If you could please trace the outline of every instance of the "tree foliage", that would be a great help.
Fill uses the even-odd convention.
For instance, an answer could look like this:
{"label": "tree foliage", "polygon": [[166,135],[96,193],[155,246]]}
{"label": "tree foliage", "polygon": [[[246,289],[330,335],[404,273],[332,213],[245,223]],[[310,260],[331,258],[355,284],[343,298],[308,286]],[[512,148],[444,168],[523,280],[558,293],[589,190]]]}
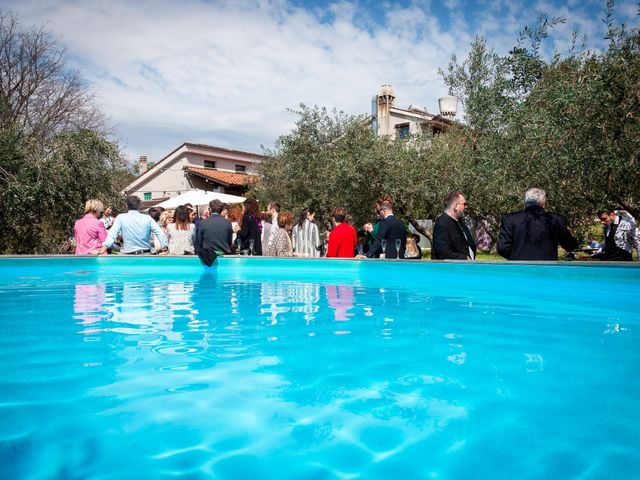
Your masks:
{"label": "tree foliage", "polygon": [[454,143],[467,147],[446,150],[450,159],[468,167],[460,173],[469,180],[469,194],[478,214],[491,220],[494,228],[500,215],[520,206],[522,191],[534,185],[547,190],[551,207],[567,215],[574,224],[589,221],[597,209],[607,205],[628,210],[636,216],[640,213],[638,155],[640,151],[639,95],[640,77],[640,46],[638,30],[615,25],[611,0],[607,10],[609,48],[603,51],[590,51],[576,48],[575,43],[567,54],[556,53],[548,60],[542,58],[540,45],[551,27],[562,20],[539,18],[535,27],[525,29],[517,45],[506,55],[500,56],[487,49],[484,40],[476,39],[467,60],[460,65],[454,58],[443,76],[451,91],[462,99],[466,111],[465,128],[450,131],[446,135],[458,137]]}
{"label": "tree foliage", "polygon": [[[253,193],[264,202],[278,201],[282,207],[295,212],[306,206],[313,206],[320,217],[327,221],[329,212],[336,207],[345,207],[358,226],[375,219],[373,208],[377,199],[386,194],[393,198],[395,214],[429,236],[418,223],[417,219],[432,218],[442,210],[441,203],[448,188],[462,186],[456,172],[457,166],[441,155],[434,155],[432,144],[422,137],[416,136],[407,141],[401,140],[391,141],[387,138],[378,138],[364,118],[344,115],[340,112],[329,112],[324,108],[301,105],[294,113],[298,117],[293,130],[279,138],[273,151],[266,152],[268,158],[260,166],[261,182],[254,187]],[[433,145],[441,144],[439,139]]]}
{"label": "tree foliage", "polygon": [[84,202],[90,198],[99,198],[110,205],[119,201],[118,190],[124,186],[129,176],[118,147],[106,137],[103,118],[77,72],[66,66],[64,55],[44,29],[22,29],[12,13],[0,13],[0,205],[0,221],[4,227],[0,230],[0,253],[41,253],[54,252],[61,241],[72,234],[73,222],[82,212]]}
{"label": "tree foliage", "polygon": [[[256,195],[266,201],[279,201],[284,208],[296,211],[306,206],[313,206],[320,217],[325,216],[336,206],[348,206],[350,213],[359,220],[369,217],[367,208],[363,207],[375,194],[377,183],[368,181],[380,165],[381,159],[372,156],[377,140],[369,127],[362,123],[360,118],[348,116],[340,112],[329,114],[325,108],[310,108],[301,104],[299,110],[291,112],[299,117],[292,132],[279,138],[276,143],[275,150],[266,152],[268,157],[260,166],[262,181],[254,187]],[[352,201],[357,198],[357,204]]]}
{"label": "tree foliage", "polygon": [[503,214],[522,208],[523,191],[535,186],[547,190],[549,208],[567,215],[573,226],[591,222],[596,210],[604,206],[623,208],[640,218],[640,52],[639,30],[616,25],[613,15],[613,4],[609,1],[606,20],[609,30],[607,50],[589,51],[577,47],[576,40],[567,53],[544,58],[542,47],[551,29],[564,19],[540,17],[534,27],[526,27],[509,54],[499,55],[480,37],[474,40],[468,57],[461,62],[453,56],[446,72],[441,73],[451,93],[461,99],[465,115],[464,121],[429,142],[417,137],[407,142],[378,138],[360,118],[303,106],[296,112],[298,119],[292,132],[281,137],[262,168],[262,182],[255,191],[264,200],[277,200],[287,208],[295,209],[311,204],[325,214],[336,205],[347,207],[358,223],[370,220],[373,202],[382,194],[392,194],[396,205],[396,213],[413,223],[416,218],[432,218],[442,211],[442,198],[450,191],[460,190],[468,197],[471,215],[486,222],[494,239]]}

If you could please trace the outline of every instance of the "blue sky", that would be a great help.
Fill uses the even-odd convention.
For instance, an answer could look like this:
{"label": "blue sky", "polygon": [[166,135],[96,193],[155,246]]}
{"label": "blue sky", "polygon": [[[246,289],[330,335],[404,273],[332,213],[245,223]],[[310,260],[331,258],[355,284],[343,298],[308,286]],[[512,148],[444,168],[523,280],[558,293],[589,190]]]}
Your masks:
{"label": "blue sky", "polygon": [[[371,98],[384,82],[394,86],[399,107],[415,105],[436,113],[437,98],[447,93],[437,69],[446,67],[452,54],[464,58],[475,35],[482,35],[497,52],[505,52],[513,46],[523,26],[534,24],[539,12],[565,17],[568,22],[555,28],[548,49],[566,50],[574,28],[586,35],[589,48],[604,47],[605,26],[602,20],[606,1],[574,0],[391,1],[179,0],[98,1],[86,0],[3,0],[2,9],[14,10],[23,26],[45,24],[67,51],[70,63],[81,71],[114,128],[115,135],[130,161],[147,154],[155,162],[186,141],[262,153],[261,145],[272,147],[277,137],[289,131],[295,119],[287,110],[301,103],[324,106],[355,114],[369,113]],[[617,1],[615,11],[618,19],[638,27],[637,0]]]}

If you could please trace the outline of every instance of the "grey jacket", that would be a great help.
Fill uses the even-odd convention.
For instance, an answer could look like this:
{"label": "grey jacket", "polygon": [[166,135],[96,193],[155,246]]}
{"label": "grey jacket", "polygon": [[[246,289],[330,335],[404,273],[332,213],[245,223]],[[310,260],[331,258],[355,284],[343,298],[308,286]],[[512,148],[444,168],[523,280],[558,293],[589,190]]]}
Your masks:
{"label": "grey jacket", "polygon": [[[627,217],[617,214],[613,224],[617,226],[614,236],[614,240],[617,247],[631,253],[634,247],[634,245],[638,254],[638,261],[640,261],[640,230],[632,220]],[[605,226],[603,229],[604,236],[607,236],[609,226]]]}

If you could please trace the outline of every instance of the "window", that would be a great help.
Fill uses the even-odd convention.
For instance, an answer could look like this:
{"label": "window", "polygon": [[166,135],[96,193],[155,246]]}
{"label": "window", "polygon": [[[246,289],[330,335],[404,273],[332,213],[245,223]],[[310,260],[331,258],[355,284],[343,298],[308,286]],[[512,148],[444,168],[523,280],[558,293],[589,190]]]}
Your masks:
{"label": "window", "polygon": [[216,161],[204,160],[204,167],[207,168],[216,168]]}
{"label": "window", "polygon": [[235,165],[235,171],[240,173],[241,172],[245,172],[246,170],[246,166],[244,165]]}
{"label": "window", "polygon": [[410,126],[407,122],[407,124],[402,124],[395,127],[397,131],[397,137],[400,138],[407,138],[410,134]]}
{"label": "window", "polygon": [[144,200],[147,201],[152,200],[152,194],[151,192],[147,192],[145,193],[144,194]]}

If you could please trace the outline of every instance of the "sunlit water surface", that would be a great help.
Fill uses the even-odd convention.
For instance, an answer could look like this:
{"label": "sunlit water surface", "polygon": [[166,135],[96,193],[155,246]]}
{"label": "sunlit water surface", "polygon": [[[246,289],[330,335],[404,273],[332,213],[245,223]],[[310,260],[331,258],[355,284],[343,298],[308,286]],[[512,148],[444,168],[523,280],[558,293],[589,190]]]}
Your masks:
{"label": "sunlit water surface", "polygon": [[639,353],[640,269],[632,267],[543,266],[251,259],[222,259],[217,269],[205,270],[196,259],[0,259],[0,469],[2,478],[30,478],[407,479],[418,478],[459,479],[627,479],[640,477]]}

